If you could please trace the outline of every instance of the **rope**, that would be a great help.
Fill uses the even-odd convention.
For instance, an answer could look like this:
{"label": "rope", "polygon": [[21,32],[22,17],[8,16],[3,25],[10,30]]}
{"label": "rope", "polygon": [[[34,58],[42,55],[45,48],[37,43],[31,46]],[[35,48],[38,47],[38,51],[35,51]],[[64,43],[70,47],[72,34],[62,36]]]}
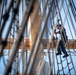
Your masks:
{"label": "rope", "polygon": [[[31,49],[31,52],[28,63],[27,62],[27,67],[25,73],[26,75],[30,62],[30,61],[34,51],[34,47],[38,36],[37,34],[34,39],[33,45]],[[38,28],[37,33],[39,33],[39,30],[41,26],[40,26],[43,19],[43,17],[45,13],[44,12],[43,16],[42,16],[39,24],[40,24]],[[47,3],[44,4],[44,5],[43,11],[46,7],[47,5]]]}
{"label": "rope", "polygon": [[[18,11],[17,8],[18,10],[19,2],[21,1],[17,1],[16,7],[15,5],[13,12],[14,10],[12,17],[11,15],[11,20],[7,31],[5,37],[6,38],[2,41],[6,42],[1,46],[0,55],[2,54],[4,48],[7,43],[7,41],[6,41],[9,34],[10,30],[12,26],[13,21]],[[5,22],[4,21],[4,23],[5,23]]]}
{"label": "rope", "polygon": [[[20,20],[16,17],[16,20],[14,20],[11,28],[10,35],[12,39],[14,40],[16,34],[18,30],[17,28],[18,27],[18,22],[20,22],[18,20]],[[18,67],[19,67],[19,51],[16,54],[14,61],[13,61],[14,67],[11,67],[11,69],[13,69],[14,70],[14,74],[18,74],[19,71],[19,68]],[[13,11],[14,11],[14,8],[12,8],[13,10],[12,10],[12,16],[14,12]],[[13,43],[10,41],[10,43]],[[16,16],[18,16],[18,14]],[[11,49],[11,46],[10,49]],[[17,21],[18,21],[18,22]]]}
{"label": "rope", "polygon": [[[66,57],[67,65],[68,65],[68,61]],[[69,66],[68,66],[68,70],[70,70]],[[71,75],[71,72],[68,73]],[[62,69],[63,71],[63,67],[62,65]],[[59,73],[59,68],[58,71]],[[72,62],[72,61],[71,60],[71,62]],[[73,68],[74,68],[74,67],[73,66]],[[64,73],[63,72],[63,74],[64,74]]]}
{"label": "rope", "polygon": [[65,10],[64,6],[63,5],[64,14],[65,12],[65,17],[67,21],[68,25],[72,38],[74,38],[71,30],[69,22],[67,17],[67,13],[65,11],[68,9]]}
{"label": "rope", "polygon": [[[41,20],[39,24],[38,30],[37,31],[38,35],[36,34],[33,45],[31,51],[30,57],[28,63],[27,62],[28,55],[27,50],[26,53],[26,67],[23,65],[25,64],[24,59],[24,54],[25,56],[24,50],[26,50],[25,47],[26,43],[24,45],[24,40],[23,43],[21,44],[23,47],[23,53],[19,52],[18,51],[16,52],[15,50],[18,50],[18,48],[12,49],[16,53],[12,54],[15,56],[10,55],[10,52],[12,52],[12,51],[8,52],[8,57],[8,60],[10,63],[10,65],[9,64],[7,65],[6,64],[5,58],[3,56],[3,62],[5,66],[5,67],[9,65],[9,66],[12,66],[13,62],[12,64],[13,61],[15,65],[16,65],[16,69],[15,67],[6,68],[5,69],[6,72],[3,74],[8,74],[9,73],[8,70],[6,69],[8,69],[12,70],[13,68],[14,74],[18,74],[20,68],[19,65],[19,58],[18,60],[19,53],[21,53],[23,55],[22,60],[23,68],[22,66],[23,70],[23,74],[26,74],[28,70],[32,59],[33,59],[29,73],[30,75],[32,74],[36,74],[36,72],[33,72],[35,62],[36,62],[37,55],[42,49],[43,51],[43,46],[41,47],[42,44],[41,43],[43,35],[45,32],[46,30],[46,39],[50,38],[47,48],[48,52],[48,58],[50,66],[50,75],[53,74],[55,74],[56,72],[55,66],[55,62],[57,63],[57,75],[61,75],[59,74],[63,73],[63,75],[67,74],[72,75],[72,70],[74,70],[75,74],[76,74],[74,65],[72,59],[72,54],[74,54],[75,56],[76,52],[73,48],[73,51],[75,52],[71,52],[68,48],[69,51],[66,52],[69,52],[69,57],[63,59],[61,55],[60,55],[58,59],[58,56],[54,56],[54,50],[55,52],[54,48],[52,48],[52,51],[50,55],[50,48],[51,38],[48,36],[53,34],[51,34],[51,30],[48,29],[48,27],[47,20],[48,22],[50,18],[50,27],[52,30],[52,27],[55,23],[55,18],[57,18],[56,22],[58,19],[60,24],[61,23],[62,26],[63,24],[63,16],[62,18],[61,13],[62,7],[63,9],[67,23],[73,40],[73,37],[74,39],[72,31],[70,27],[69,19],[67,15],[68,10],[70,15],[69,14],[69,18],[71,16],[72,18],[72,16],[67,4],[66,3],[68,2],[65,3],[67,8],[67,13],[66,10],[64,8],[64,0],[61,3],[60,8],[59,8],[58,4],[59,6],[60,3],[58,3],[58,0],[52,0],[52,3],[48,4],[48,2],[45,4],[44,5],[46,6],[42,9],[44,10],[45,8],[45,11],[48,7],[49,11],[47,15],[45,15],[46,13],[47,12],[43,12],[43,14],[40,19],[41,19]],[[16,21],[19,19],[14,17],[15,16],[16,16],[15,12],[14,12],[13,12],[13,18],[12,16],[11,18],[10,27],[7,29],[10,30],[6,33],[6,37],[5,42],[7,39],[7,38],[11,36],[12,39],[14,39],[15,38],[15,34],[18,34],[18,30],[21,26],[18,25],[19,21]],[[23,38],[24,39],[24,35],[23,37],[19,37],[22,36],[20,35],[26,32],[23,31],[22,30],[24,30],[25,27],[24,22],[27,21],[28,17],[23,15],[23,19],[21,25],[22,25],[21,32],[21,34],[20,34],[16,37]],[[3,28],[1,29],[0,30],[1,35],[5,26],[5,24],[7,20],[4,20],[2,24],[4,26],[0,28]],[[39,10],[39,6],[36,13],[33,19],[32,26],[34,23]],[[44,22],[43,29],[39,31],[39,29],[41,26],[42,22]],[[3,55],[1,56],[6,55],[7,55],[6,52],[7,54],[7,51],[4,51],[3,49],[5,48],[2,48],[3,51]],[[72,11],[74,15],[73,9],[74,10],[75,9],[73,5],[75,3],[71,2],[73,10]],[[54,39],[52,43],[53,43],[53,46],[55,45],[55,41],[58,41]],[[11,43],[9,44],[13,44],[12,40],[11,40],[7,42]],[[14,45],[18,46],[20,42],[18,43],[14,43]],[[65,73],[66,68],[68,68],[68,73]],[[24,14],[29,16],[29,14],[26,14],[30,12],[26,11],[26,13]],[[13,58],[13,60],[12,59],[11,63],[9,59],[11,58]],[[76,41],[74,41],[73,46],[74,49],[74,45]],[[10,6],[11,6],[9,9],[10,12],[11,7],[13,6],[9,5]],[[25,23],[26,25],[26,30],[27,28],[27,23]],[[10,45],[9,49],[11,49],[11,45]],[[74,27],[76,26],[73,26],[73,29],[75,29]],[[66,62],[66,65],[63,64]],[[3,45],[2,43],[3,47],[6,47]],[[21,39],[16,40],[18,41]],[[47,1],[43,2],[45,3]],[[14,11],[14,9],[13,7],[13,11]],[[72,67],[69,66],[72,65]],[[50,5],[51,7],[48,6]],[[26,31],[27,34],[27,29]],[[30,34],[30,29],[29,32]],[[10,31],[10,36],[9,34]],[[56,57],[56,62],[55,60]],[[17,7],[19,7],[18,5]],[[54,7],[54,11],[53,9]],[[9,11],[8,13],[9,15]],[[44,21],[43,19],[44,17]],[[65,34],[64,36],[66,36]],[[33,6],[33,3],[32,4]],[[27,18],[24,18],[25,17]],[[72,25],[72,22],[71,23]],[[74,25],[74,22],[73,23]],[[9,29],[10,28],[12,29]],[[27,35],[26,36],[27,38]],[[63,36],[62,37],[63,39]],[[14,59],[15,58],[15,61]],[[11,74],[11,71],[10,72]]]}
{"label": "rope", "polygon": [[[65,15],[66,20],[68,24],[69,29],[72,37],[72,39],[74,39],[70,26],[67,16],[67,13],[65,12],[64,5],[63,8]],[[73,50],[75,51],[74,48]],[[67,9],[66,8],[66,10],[67,10]]]}
{"label": "rope", "polygon": [[[73,24],[73,28],[75,32],[74,24],[71,17],[69,10],[68,8],[68,11],[70,17],[71,23]],[[76,75],[76,71],[72,60],[72,58],[70,53],[70,59],[71,59],[74,70],[74,71]],[[65,1],[65,2],[67,6],[68,7],[66,0]],[[69,49],[69,51],[70,51],[70,50]]]}
{"label": "rope", "polygon": [[2,33],[5,26],[6,21],[7,21],[9,16],[9,12],[13,3],[13,0],[11,0],[8,7],[7,7],[3,16],[2,15],[3,21],[1,25],[0,32],[0,36],[2,36]]}
{"label": "rope", "polygon": [[73,14],[73,16],[76,22],[76,8],[73,0],[68,0],[70,6]]}
{"label": "rope", "polygon": [[[40,41],[42,36],[43,36],[43,33],[46,26],[45,26],[47,22],[50,12],[48,11],[48,13],[45,19],[44,19],[44,27],[43,27],[43,31],[41,31],[38,39],[39,39],[39,41],[37,41],[37,44],[35,48],[36,48],[36,50],[37,50],[35,54],[35,57],[34,58],[35,59],[37,51],[38,52],[38,47],[40,46]],[[32,70],[30,70],[30,74],[32,73]],[[33,67],[34,63],[32,64],[32,67]],[[33,52],[34,53],[34,52]],[[34,55],[34,54],[33,55]],[[26,73],[25,73],[26,74]]]}
{"label": "rope", "polygon": [[67,7],[68,13],[68,14],[70,18],[69,18],[73,28],[75,35],[76,38],[76,31],[73,20],[72,19],[70,12],[68,7],[69,7],[66,0],[65,1]]}
{"label": "rope", "polygon": [[5,5],[5,1],[3,0],[2,1],[2,2],[0,6],[0,28],[1,26],[2,18],[4,6]]}

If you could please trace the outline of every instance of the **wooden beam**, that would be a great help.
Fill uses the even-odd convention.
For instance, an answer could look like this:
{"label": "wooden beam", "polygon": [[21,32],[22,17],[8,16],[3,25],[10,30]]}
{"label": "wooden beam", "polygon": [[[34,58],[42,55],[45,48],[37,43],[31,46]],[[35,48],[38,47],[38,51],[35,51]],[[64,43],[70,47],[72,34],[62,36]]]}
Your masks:
{"label": "wooden beam", "polygon": [[39,25],[40,20],[39,7],[39,0],[35,0],[35,2],[33,6],[33,12],[31,13],[29,19],[30,17],[30,21],[31,33],[31,37],[30,41],[33,42],[36,34],[37,34],[37,32]]}
{"label": "wooden beam", "polygon": [[[76,39],[72,40],[73,39],[69,39],[69,40],[66,44],[66,49],[76,49]],[[19,46],[19,49],[22,49],[23,46],[23,41],[24,41],[24,44],[26,44],[26,47],[25,48],[30,50],[31,46],[30,43],[32,42],[28,39],[26,39],[22,40]],[[7,43],[4,49],[9,50],[7,49],[11,49],[12,45],[13,44],[15,39],[8,38],[7,41]],[[48,46],[49,39],[42,39],[41,43],[43,44],[43,48],[46,49],[47,49],[47,44]],[[52,42],[50,45],[50,49],[55,48],[56,48],[56,42],[54,47],[52,44]],[[1,43],[0,46],[1,48]]]}

